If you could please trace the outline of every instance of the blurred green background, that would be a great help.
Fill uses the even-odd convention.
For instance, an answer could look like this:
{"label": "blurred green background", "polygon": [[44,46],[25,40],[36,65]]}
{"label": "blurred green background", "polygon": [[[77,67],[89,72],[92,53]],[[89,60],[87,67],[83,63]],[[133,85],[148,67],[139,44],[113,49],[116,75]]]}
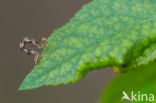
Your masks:
{"label": "blurred green background", "polygon": [[26,91],[19,91],[17,90],[20,85],[25,77],[33,68],[34,64],[33,57],[24,54],[19,51],[18,45],[20,41],[23,37],[30,36],[38,40],[42,37],[48,37],[52,33],[54,29],[60,27],[69,21],[70,18],[74,16],[74,15],[83,5],[91,0],[50,0],[0,0],[0,48],[0,90],[0,103],[94,103],[100,98],[102,90],[105,87],[115,74],[112,69],[105,69],[93,72],[84,77],[83,79],[74,84],[56,86],[42,87],[37,89]]}

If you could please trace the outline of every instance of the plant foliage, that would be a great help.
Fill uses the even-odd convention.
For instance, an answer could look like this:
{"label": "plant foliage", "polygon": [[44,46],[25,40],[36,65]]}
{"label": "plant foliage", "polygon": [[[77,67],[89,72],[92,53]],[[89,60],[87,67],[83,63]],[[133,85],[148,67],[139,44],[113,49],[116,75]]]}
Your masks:
{"label": "plant foliage", "polygon": [[[151,98],[151,100],[148,99],[151,97],[150,94],[156,95],[156,63],[151,63],[148,65],[139,67],[137,70],[131,71],[127,73],[118,75],[108,86],[104,92],[102,99],[99,103],[155,103],[156,101],[155,99],[154,102]],[[125,91],[131,100],[131,94],[132,90],[136,95],[137,93],[136,99],[136,100],[124,102],[125,101],[121,99],[123,96],[123,91]],[[144,97],[143,98],[140,96],[140,99],[138,99],[138,95],[140,95],[142,94],[146,94],[148,97],[149,98]],[[138,92],[139,92],[141,93],[138,94]]]}
{"label": "plant foliage", "polygon": [[[40,64],[35,67],[26,77],[19,89],[22,90],[35,88],[46,85],[52,85],[67,84],[71,82],[75,82],[79,80],[89,72],[95,69],[99,69],[112,66],[117,66],[121,72],[126,72],[137,67],[148,63],[154,61],[155,57],[148,57],[151,56],[149,47],[153,47],[154,43],[156,40],[156,0],[93,0],[93,1],[83,6],[83,7],[67,24],[60,28],[55,30],[52,35],[48,39],[47,44],[42,54],[43,58],[40,60]],[[143,62],[144,58],[148,58],[149,59]],[[140,64],[139,61],[143,61]]]}

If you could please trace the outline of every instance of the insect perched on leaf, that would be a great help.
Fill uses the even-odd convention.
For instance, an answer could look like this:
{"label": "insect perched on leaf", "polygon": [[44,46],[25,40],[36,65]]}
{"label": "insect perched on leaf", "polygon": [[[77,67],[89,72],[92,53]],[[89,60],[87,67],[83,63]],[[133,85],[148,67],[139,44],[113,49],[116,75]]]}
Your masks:
{"label": "insect perched on leaf", "polygon": [[31,49],[26,48],[25,45],[26,43],[30,43],[35,46],[36,46],[40,49],[43,49],[45,47],[46,43],[46,38],[42,38],[40,43],[36,42],[35,39],[33,39],[29,37],[25,37],[20,43],[19,46],[21,51],[22,51],[26,54],[28,54],[34,56],[34,59],[35,65],[39,64],[39,60],[38,62],[39,58],[43,57],[40,55],[42,54],[38,52]]}

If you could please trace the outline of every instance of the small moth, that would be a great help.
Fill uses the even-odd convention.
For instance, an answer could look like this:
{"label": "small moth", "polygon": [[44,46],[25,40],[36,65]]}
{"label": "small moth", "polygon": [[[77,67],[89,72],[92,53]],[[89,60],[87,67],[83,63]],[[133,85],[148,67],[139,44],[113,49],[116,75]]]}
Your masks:
{"label": "small moth", "polygon": [[28,54],[34,56],[34,59],[35,65],[39,64],[39,60],[38,62],[39,58],[43,57],[40,55],[42,54],[38,52],[31,49],[25,48],[25,44],[27,43],[31,43],[32,45],[36,46],[40,49],[43,49],[45,47],[46,43],[46,38],[42,38],[40,43],[36,42],[35,39],[33,39],[29,37],[25,37],[20,43],[19,46],[20,50],[26,54]]}

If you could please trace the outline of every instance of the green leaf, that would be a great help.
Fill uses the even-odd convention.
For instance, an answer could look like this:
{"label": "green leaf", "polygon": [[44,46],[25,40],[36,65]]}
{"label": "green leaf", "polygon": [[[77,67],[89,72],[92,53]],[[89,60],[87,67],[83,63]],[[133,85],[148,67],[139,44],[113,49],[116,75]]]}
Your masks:
{"label": "green leaf", "polygon": [[[101,100],[99,103],[128,103],[128,102],[121,101],[122,96],[123,98],[123,91],[126,92],[130,99],[131,99],[131,94],[132,90],[133,92],[138,95],[136,97],[137,101],[129,102],[132,103],[154,103],[156,102],[156,98],[155,101],[149,101],[150,94],[156,95],[156,62],[152,63],[149,64],[151,65],[143,66],[142,66],[135,70],[130,72],[118,75],[107,87],[105,90]],[[142,97],[141,96],[142,94],[146,94],[148,97],[148,101],[145,100],[147,98],[143,97],[144,100],[142,101]],[[140,93],[140,100],[139,102],[138,96]]]}
{"label": "green leaf", "polygon": [[47,44],[42,54],[44,56],[40,61],[40,65],[35,66],[31,73],[28,74],[23,83],[20,87],[20,90],[30,89],[39,87],[45,85],[50,85],[67,84],[71,82],[76,82],[84,76],[90,71],[96,69],[100,69],[105,67],[116,66],[120,68],[124,66],[124,70],[120,69],[122,71],[126,70],[125,64],[131,63],[131,61],[138,58],[142,53],[146,49],[153,43],[156,41],[156,0],[94,0],[83,7],[66,25],[60,28],[55,30],[53,34],[48,38]]}
{"label": "green leaf", "polygon": [[129,64],[128,64],[126,69],[121,67],[120,70],[121,72],[130,71],[130,70],[138,67],[139,66],[143,66],[147,65],[152,62],[155,61],[156,61],[156,43],[150,43],[152,44],[148,46],[150,47],[144,49],[144,52],[143,50],[141,54],[140,52],[140,56],[129,62]]}

